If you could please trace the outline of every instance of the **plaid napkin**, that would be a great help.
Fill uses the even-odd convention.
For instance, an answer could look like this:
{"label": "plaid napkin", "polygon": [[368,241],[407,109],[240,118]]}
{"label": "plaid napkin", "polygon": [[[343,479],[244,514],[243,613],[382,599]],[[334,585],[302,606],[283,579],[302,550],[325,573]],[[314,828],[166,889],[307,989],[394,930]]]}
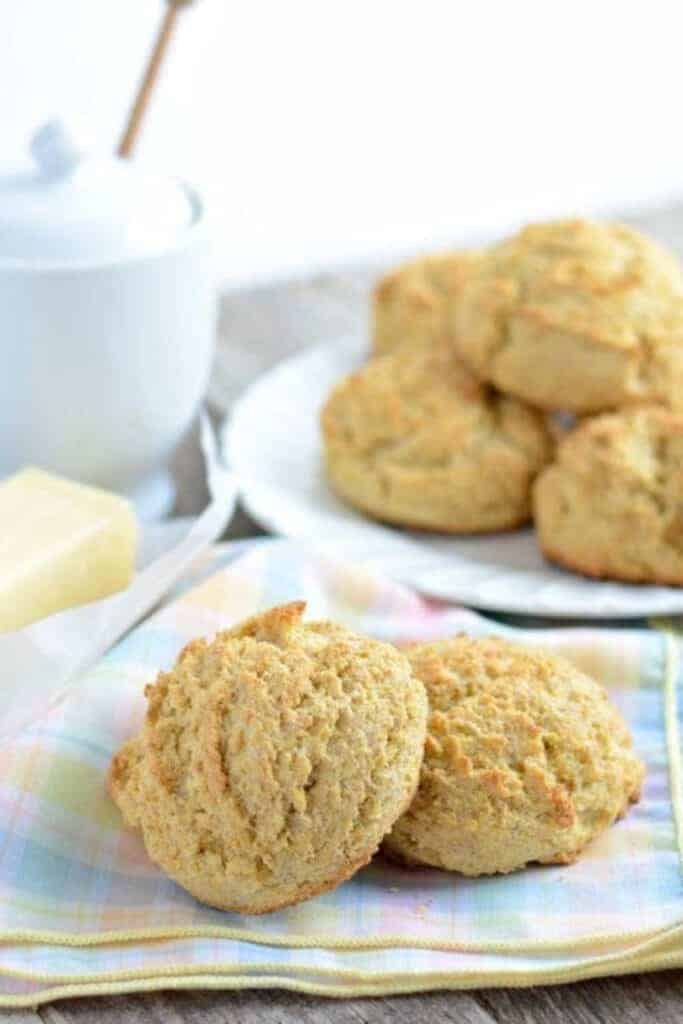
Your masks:
{"label": "plaid napkin", "polygon": [[[21,1006],[70,995],[174,988],[228,988],[274,986],[339,996],[498,985],[530,985],[683,965],[682,813],[679,728],[680,642],[673,628],[521,628],[422,598],[403,587],[353,567],[332,563],[290,542],[269,540],[225,546],[206,556],[174,600],[130,634],[85,677],[74,696],[0,752],[0,1005]],[[304,597],[311,617],[329,617],[377,637],[400,644],[467,631],[475,635],[495,632],[564,654],[604,683],[632,727],[637,749],[649,767],[643,798],[627,817],[590,846],[575,866],[535,867],[509,876],[469,879],[433,870],[405,870],[379,859],[336,891],[264,918],[226,913],[204,907],[162,875],[148,859],[138,835],[126,830],[104,787],[108,763],[121,741],[137,728],[144,711],[143,687],[191,636],[211,633],[274,603]]]}

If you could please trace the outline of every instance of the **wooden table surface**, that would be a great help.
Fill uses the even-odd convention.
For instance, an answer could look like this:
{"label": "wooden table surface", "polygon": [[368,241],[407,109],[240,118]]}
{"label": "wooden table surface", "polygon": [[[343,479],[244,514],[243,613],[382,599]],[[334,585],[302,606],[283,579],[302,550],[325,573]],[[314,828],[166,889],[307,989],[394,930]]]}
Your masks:
{"label": "wooden table surface", "polygon": [[[176,993],[67,1000],[33,1010],[8,1012],[4,1017],[10,1021],[90,1024],[119,1021],[131,1024],[218,1024],[224,1022],[259,1024],[369,1024],[425,1024],[432,1021],[462,1024],[526,1024],[533,1022],[563,1022],[581,1024],[660,1024],[683,1020],[683,971],[676,971],[592,981],[563,986],[520,990],[487,990],[337,1001],[274,990],[225,993]],[[217,418],[226,413],[235,397],[249,381],[282,357],[308,345],[365,328],[368,296],[376,270],[321,275],[309,280],[229,294],[223,297],[216,360],[209,392],[210,408]],[[187,515],[199,512],[206,498],[195,430],[182,443],[173,463],[178,490],[177,513]],[[683,254],[683,204],[658,210],[634,222]],[[240,510],[226,533],[226,538],[251,536],[263,532]]]}

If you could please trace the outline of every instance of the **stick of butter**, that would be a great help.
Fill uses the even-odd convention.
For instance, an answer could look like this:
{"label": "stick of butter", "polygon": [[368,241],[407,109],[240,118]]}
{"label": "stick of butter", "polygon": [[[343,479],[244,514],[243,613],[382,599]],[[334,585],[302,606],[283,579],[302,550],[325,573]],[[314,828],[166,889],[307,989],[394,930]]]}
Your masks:
{"label": "stick of butter", "polygon": [[100,489],[71,482],[36,468],[29,467],[0,482],[0,632],[18,629],[42,617],[107,596],[127,586],[133,575],[137,535],[136,520],[131,507],[125,499]]}

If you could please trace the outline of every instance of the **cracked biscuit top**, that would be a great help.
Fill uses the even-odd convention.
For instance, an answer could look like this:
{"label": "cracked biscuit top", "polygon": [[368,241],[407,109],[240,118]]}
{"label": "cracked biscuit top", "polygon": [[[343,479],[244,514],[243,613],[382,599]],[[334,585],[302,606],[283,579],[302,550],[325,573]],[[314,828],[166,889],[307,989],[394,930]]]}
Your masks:
{"label": "cracked biscuit top", "polygon": [[654,401],[677,406],[683,401],[683,274],[676,258],[640,233],[624,226],[576,220],[531,225],[507,240],[489,249],[466,277],[453,313],[454,341],[457,352],[478,375],[505,391],[546,409],[593,413],[635,402]]}
{"label": "cracked biscuit top", "polygon": [[530,517],[530,486],[536,474],[551,456],[552,444],[544,417],[514,398],[505,398],[477,380],[451,353],[439,348],[428,352],[405,349],[374,360],[336,386],[325,404],[321,420],[326,471],[331,485],[340,496],[372,517],[395,524],[449,532],[477,532],[514,527]]}
{"label": "cracked biscuit top", "polygon": [[385,355],[404,346],[429,349],[439,345],[452,346],[453,311],[467,274],[481,257],[478,252],[456,251],[429,255],[393,269],[379,281],[373,293],[371,312],[371,332],[373,355]]}
{"label": "cracked biscuit top", "polygon": [[383,837],[414,795],[422,756],[427,708],[424,687],[413,677],[407,658],[392,646],[368,639],[328,622],[302,623],[303,603],[295,603],[267,611],[210,641],[196,640],[184,649],[171,672],[162,672],[147,689],[148,709],[142,732],[126,744],[113,760],[109,786],[127,824],[140,829],[149,855],[170,876],[199,899],[214,906],[244,913],[260,913],[285,906],[336,886],[369,861]]}
{"label": "cracked biscuit top", "polygon": [[416,798],[385,840],[384,849],[391,856],[408,863],[430,865],[471,875],[511,872],[531,862],[568,863],[575,859],[586,844],[625,812],[630,802],[638,800],[644,769],[632,750],[628,729],[603,688],[564,659],[518,646],[501,638],[458,638],[421,644],[406,650],[416,676],[425,683],[430,707],[424,762]]}
{"label": "cracked biscuit top", "polygon": [[638,582],[683,584],[683,416],[660,407],[643,407],[588,419],[571,431],[558,446],[557,461],[538,478],[534,496],[536,526],[542,551],[551,559],[586,575]]}

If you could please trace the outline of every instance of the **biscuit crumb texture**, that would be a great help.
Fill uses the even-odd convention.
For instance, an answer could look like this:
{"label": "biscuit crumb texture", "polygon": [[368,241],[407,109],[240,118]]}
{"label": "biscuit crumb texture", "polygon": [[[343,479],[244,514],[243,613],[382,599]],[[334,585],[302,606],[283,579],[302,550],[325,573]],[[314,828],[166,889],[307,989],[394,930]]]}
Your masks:
{"label": "biscuit crumb texture", "polygon": [[373,293],[371,311],[371,332],[373,355],[384,355],[404,347],[418,350],[443,345],[450,346],[452,342],[453,311],[467,274],[481,257],[477,252],[457,251],[430,255],[398,267],[386,274],[378,283]]}
{"label": "biscuit crumb texture", "polygon": [[425,683],[430,706],[425,756],[417,796],[385,841],[384,848],[390,856],[410,864],[431,865],[472,876],[511,872],[531,862],[570,864],[587,844],[622,815],[638,797],[645,770],[633,752],[628,729],[601,686],[563,659],[526,649],[497,638],[474,639],[460,636],[454,639],[418,645],[407,651],[416,675]]}
{"label": "biscuit crumb texture", "polygon": [[659,407],[645,407],[588,419],[571,431],[558,447],[557,461],[546,469],[537,481],[534,495],[535,517],[540,546],[549,559],[586,575],[628,581],[683,585],[683,416]]}
{"label": "biscuit crumb texture", "polygon": [[478,381],[452,354],[436,349],[428,353],[404,349],[374,360],[336,386],[324,406],[321,421],[327,478],[339,496],[375,519],[419,529],[469,533],[512,528],[530,519],[531,485],[537,473],[551,457],[553,445],[545,417],[517,400],[500,395]]}
{"label": "biscuit crumb texture", "polygon": [[335,887],[369,861],[384,835],[411,800],[417,785],[425,735],[427,703],[423,686],[412,675],[409,662],[398,650],[327,622],[302,622],[303,603],[292,603],[261,614],[209,641],[195,640],[183,650],[171,672],[162,672],[147,690],[148,710],[142,731],[119,751],[112,763],[109,788],[128,825],[140,829],[150,858],[199,900],[219,908],[250,914],[276,910]]}
{"label": "biscuit crumb texture", "polygon": [[683,274],[676,258],[645,236],[625,226],[574,220],[531,225],[510,239],[490,248],[466,277],[453,312],[455,350],[474,372],[501,389],[542,408],[583,413],[604,411],[635,402],[658,402],[679,408],[683,400]]}

